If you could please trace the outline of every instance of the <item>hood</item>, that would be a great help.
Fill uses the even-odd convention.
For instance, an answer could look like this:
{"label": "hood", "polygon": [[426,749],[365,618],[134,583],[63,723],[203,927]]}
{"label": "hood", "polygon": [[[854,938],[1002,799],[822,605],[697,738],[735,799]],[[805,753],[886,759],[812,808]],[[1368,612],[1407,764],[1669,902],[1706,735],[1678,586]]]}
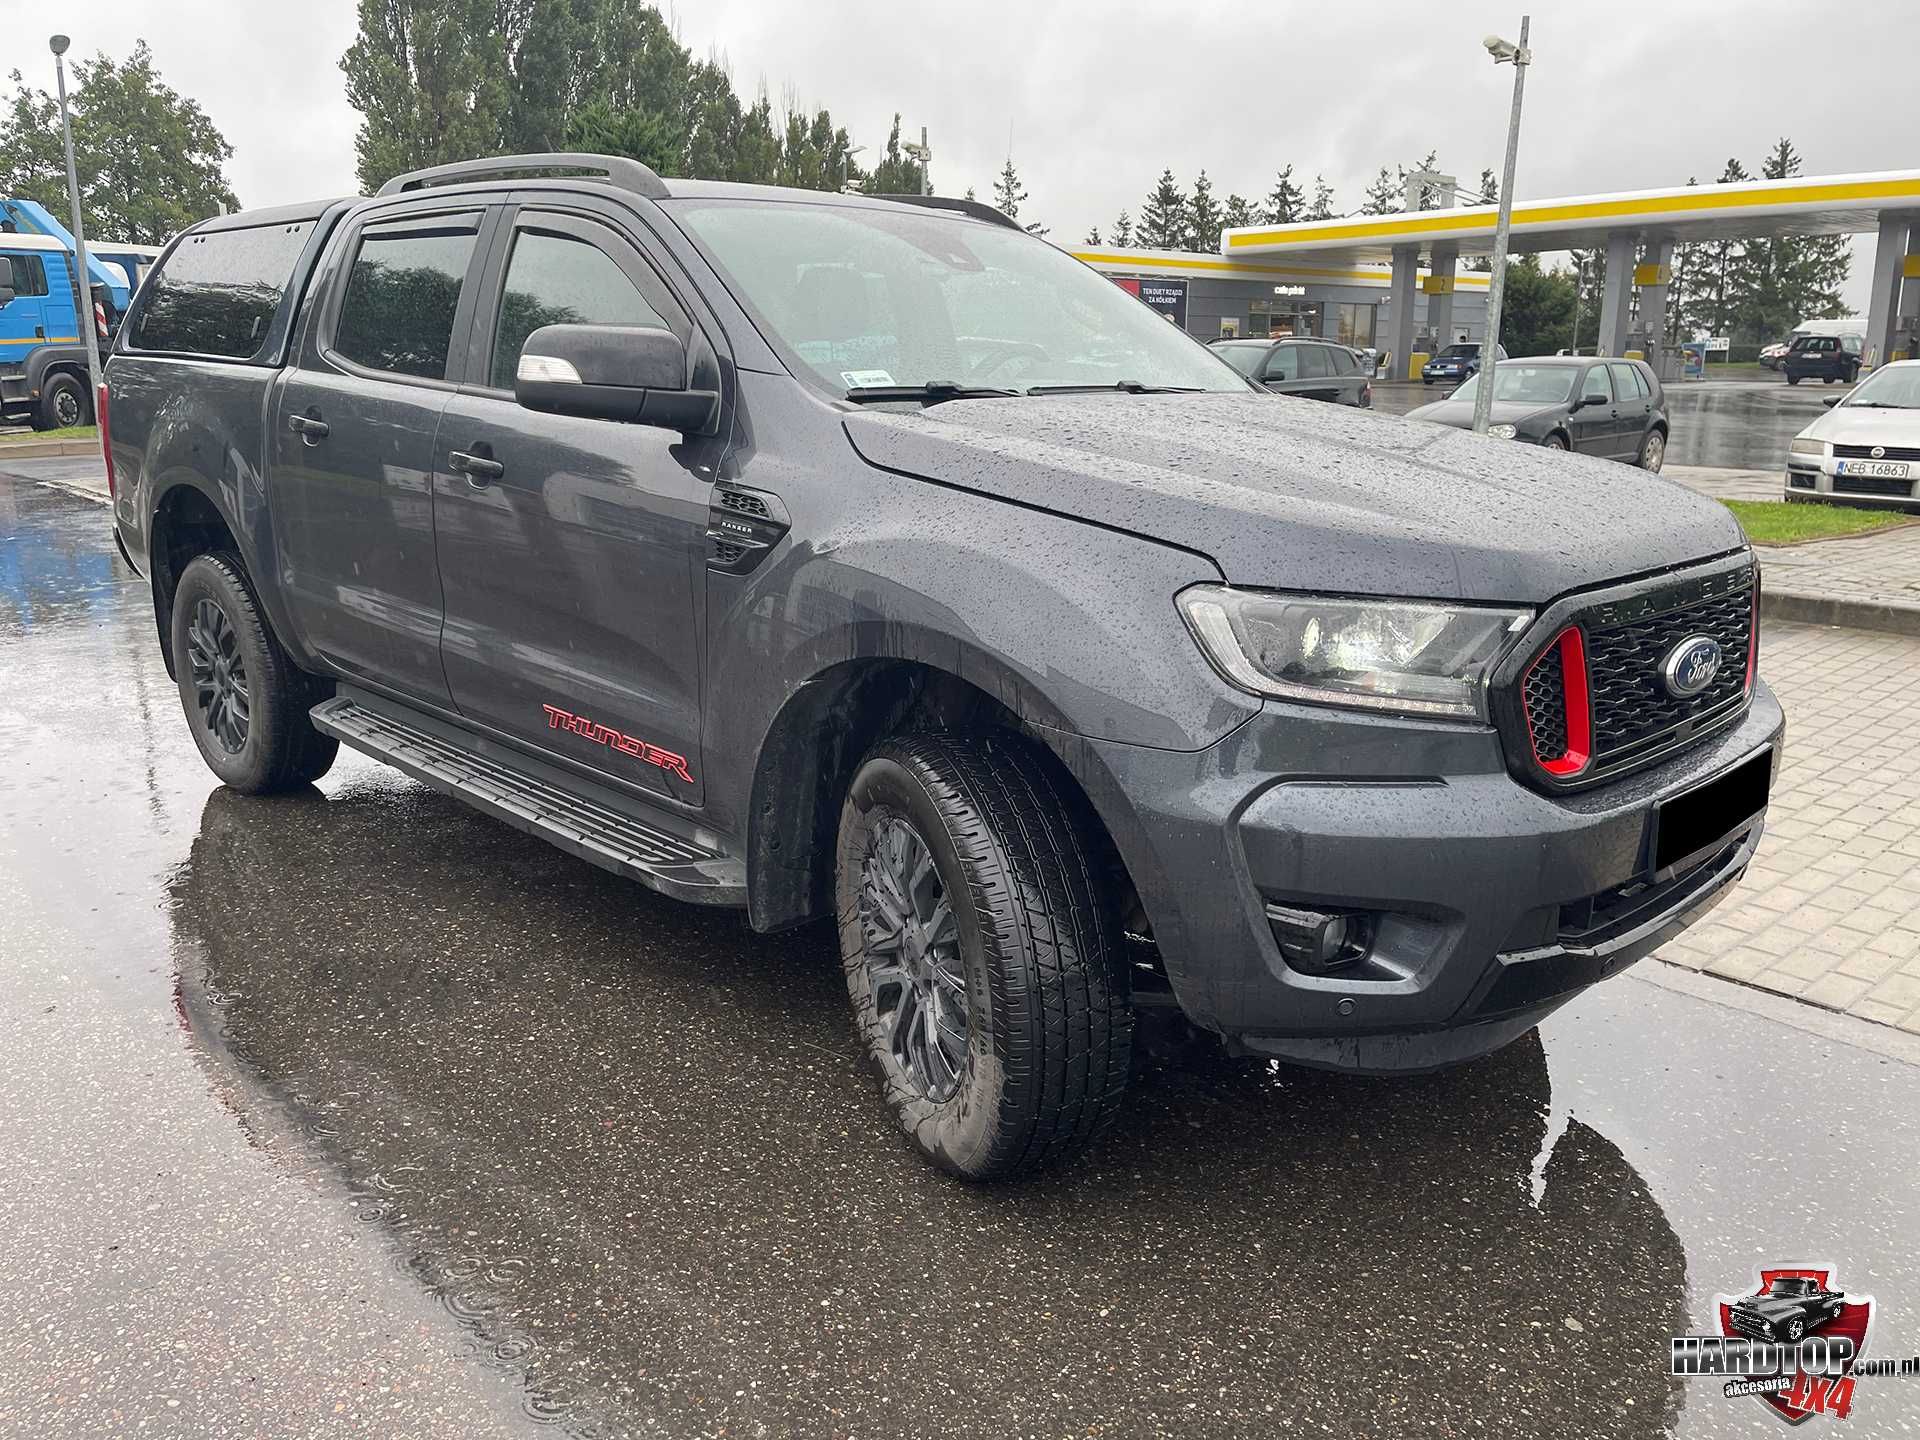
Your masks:
{"label": "hood", "polygon": [[[1462,428],[1471,429],[1473,418],[1474,404],[1472,400],[1459,401],[1450,398],[1419,407],[1407,414],[1406,418]],[[1543,406],[1535,402],[1517,401],[1500,402],[1496,400],[1490,409],[1490,423],[1510,423],[1518,426],[1538,417],[1549,417],[1565,413],[1565,404]]]}
{"label": "hood", "polygon": [[1726,553],[1744,546],[1744,536],[1726,507],[1636,468],[1372,413],[1281,396],[1240,392],[1188,395],[1093,394],[952,402],[916,411],[854,413],[844,425],[861,457],[887,469],[1141,535],[1206,555],[1233,584],[1334,592],[1538,604],[1568,591]]}
{"label": "hood", "polygon": [[1820,415],[1801,433],[1803,437],[1844,444],[1920,447],[1920,410],[1877,409],[1842,405]]}
{"label": "hood", "polygon": [[1750,1297],[1733,1305],[1728,1308],[1756,1315],[1768,1320],[1780,1320],[1802,1313],[1802,1302],[1787,1297]]}

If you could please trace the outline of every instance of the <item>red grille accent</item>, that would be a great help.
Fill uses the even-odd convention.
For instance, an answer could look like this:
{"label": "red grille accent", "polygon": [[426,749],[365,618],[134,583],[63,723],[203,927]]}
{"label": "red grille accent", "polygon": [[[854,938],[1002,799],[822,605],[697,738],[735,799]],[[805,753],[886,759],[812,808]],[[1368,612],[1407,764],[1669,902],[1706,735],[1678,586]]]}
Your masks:
{"label": "red grille accent", "polygon": [[[1584,638],[1578,626],[1568,626],[1536,659],[1522,678],[1522,699],[1535,758],[1545,772],[1561,779],[1576,775],[1587,767],[1592,754],[1592,722]],[[1535,706],[1528,680],[1549,656],[1557,661],[1561,679],[1561,708],[1564,712],[1562,747],[1558,754],[1542,754],[1538,737],[1543,727],[1535,725]]]}

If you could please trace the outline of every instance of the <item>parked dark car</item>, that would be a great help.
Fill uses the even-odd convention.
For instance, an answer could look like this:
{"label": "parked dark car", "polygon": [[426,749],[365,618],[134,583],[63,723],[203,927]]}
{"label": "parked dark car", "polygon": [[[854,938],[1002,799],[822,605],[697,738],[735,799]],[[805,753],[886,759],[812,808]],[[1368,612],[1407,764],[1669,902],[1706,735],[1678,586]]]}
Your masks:
{"label": "parked dark car", "polygon": [[1241,373],[1278,393],[1362,407],[1372,406],[1372,368],[1366,357],[1347,347],[1313,339],[1285,338],[1275,340],[1225,339],[1213,342],[1211,349]]}
{"label": "parked dark car", "polygon": [[1806,335],[1796,338],[1780,362],[1788,384],[1797,385],[1802,379],[1817,378],[1826,383],[1844,382],[1853,383],[1861,367],[1861,338],[1854,336]]}
{"label": "parked dark car", "polygon": [[[1481,365],[1481,345],[1474,343],[1456,343],[1448,346],[1430,358],[1422,367],[1421,376],[1424,385],[1462,380],[1478,373]],[[1507,357],[1504,347],[1496,347],[1497,360],[1504,361]]]}
{"label": "parked dark car", "polygon": [[[210,218],[176,239],[136,298],[107,365],[102,419],[118,544],[150,585],[160,646],[202,758],[234,790],[257,794],[309,785],[347,743],[501,820],[678,900],[742,909],[755,931],[833,922],[858,1039],[896,1126],[938,1167],[974,1179],[1021,1173],[1073,1154],[1113,1120],[1128,1080],[1135,1011],[1174,1006],[1237,1054],[1357,1071],[1425,1071],[1487,1053],[1663,944],[1728,893],[1758,846],[1784,718],[1753,666],[1756,558],[1726,507],[1659,481],[1602,470],[1570,505],[1568,471],[1591,463],[1332,406],[1285,406],[1094,271],[982,204],[663,179],[632,160],[535,154],[401,174],[376,196]],[[790,1056],[742,1053],[716,1088],[780,1085]],[[623,973],[638,988],[660,958],[643,953]]]}
{"label": "parked dark car", "polygon": [[1764,1292],[1729,1305],[1729,1318],[1733,1329],[1760,1340],[1795,1343],[1840,1316],[1845,1304],[1844,1292],[1826,1289],[1811,1276],[1776,1276]]}
{"label": "parked dark car", "polygon": [[[1662,465],[1671,428],[1663,388],[1651,367],[1640,361],[1590,360],[1580,357],[1538,357],[1499,362],[1494,371],[1494,396],[1489,433],[1499,437],[1631,463],[1656,473]],[[1446,399],[1410,411],[1408,418],[1471,429],[1481,376],[1476,376]]]}

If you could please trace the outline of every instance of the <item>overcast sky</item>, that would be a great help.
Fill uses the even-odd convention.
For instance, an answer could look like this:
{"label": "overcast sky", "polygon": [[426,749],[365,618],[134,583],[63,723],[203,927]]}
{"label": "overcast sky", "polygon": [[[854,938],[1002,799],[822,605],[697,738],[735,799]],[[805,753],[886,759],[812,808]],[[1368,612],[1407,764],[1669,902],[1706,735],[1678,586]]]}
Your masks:
{"label": "overcast sky", "polygon": [[[911,134],[929,127],[937,189],[986,195],[1009,147],[1030,197],[1022,212],[1070,243],[1132,209],[1167,165],[1184,184],[1204,165],[1219,192],[1264,197],[1277,167],[1291,162],[1302,181],[1324,172],[1341,211],[1356,209],[1376,167],[1439,152],[1442,167],[1469,182],[1502,158],[1512,70],[1492,65],[1479,44],[1486,32],[1517,35],[1519,5],[1202,1],[1150,5],[1130,0],[974,0],[936,5],[810,0],[710,0],[667,8],[692,51],[726,55],[738,90],[830,109],[874,159],[897,109]],[[1522,200],[1713,179],[1731,155],[1755,169],[1776,137],[1790,134],[1812,174],[1918,166],[1920,2],[1855,0],[1833,5],[1747,0],[1626,7],[1555,0],[1536,4],[1517,190]],[[337,62],[356,32],[353,0],[81,0],[65,9],[76,52],[123,54],[145,37],[167,82],[200,102],[236,149],[229,178],[248,207],[353,191],[352,112]],[[0,63],[51,89],[51,63],[44,49],[9,45]],[[1865,251],[1857,256],[1848,298],[1863,306]],[[1799,81],[1836,80],[1840,88],[1806,92]],[[15,41],[28,16],[13,5]]]}

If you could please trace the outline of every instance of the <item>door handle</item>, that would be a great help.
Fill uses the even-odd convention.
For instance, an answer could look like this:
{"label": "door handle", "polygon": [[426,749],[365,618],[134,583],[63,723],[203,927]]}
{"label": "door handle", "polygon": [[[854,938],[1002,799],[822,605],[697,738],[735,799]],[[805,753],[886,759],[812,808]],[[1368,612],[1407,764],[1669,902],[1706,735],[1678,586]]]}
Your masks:
{"label": "door handle", "polygon": [[481,487],[504,475],[505,467],[503,463],[488,457],[468,452],[454,451],[449,454],[448,465],[452,472],[466,475],[470,484]]}
{"label": "door handle", "polygon": [[294,414],[289,417],[288,424],[291,431],[312,442],[330,434],[330,425],[316,416]]}

